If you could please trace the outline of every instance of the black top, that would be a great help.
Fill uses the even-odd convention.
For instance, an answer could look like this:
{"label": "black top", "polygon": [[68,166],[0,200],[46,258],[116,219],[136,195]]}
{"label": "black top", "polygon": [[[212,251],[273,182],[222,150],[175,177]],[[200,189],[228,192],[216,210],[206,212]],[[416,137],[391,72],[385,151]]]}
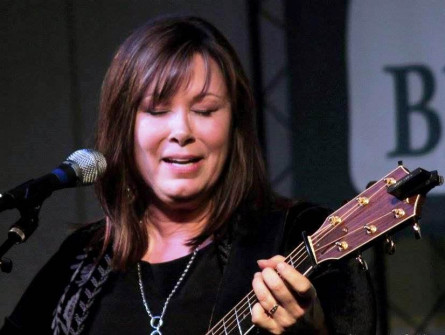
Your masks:
{"label": "black top", "polygon": [[[182,325],[181,334],[188,335],[205,334],[209,325],[199,321],[204,320],[210,320],[212,312],[222,275],[222,268],[218,263],[216,249],[213,243],[199,251],[190,269],[168,304],[164,318],[164,323],[160,330],[165,335],[170,335],[178,334],[177,325]],[[103,297],[97,304],[91,315],[92,324],[88,327],[86,334],[122,334],[147,335],[153,330],[150,325],[150,319],[143,305],[138,282],[137,269],[135,265],[126,273],[120,273],[115,275],[104,288]],[[166,300],[185,268],[192,255],[190,255],[168,262],[156,264],[141,262],[141,270],[146,299],[152,315],[159,316]]]}
{"label": "black top", "polygon": [[[109,272],[109,262],[105,256],[97,266],[85,250],[93,234],[103,222],[72,234],[62,245],[60,249],[34,279],[2,329],[0,334],[52,334],[51,326],[53,322],[59,325],[60,334],[79,324],[87,334],[151,334],[149,319],[143,306],[137,282],[136,266],[131,267],[126,273]],[[165,323],[162,329],[163,334],[205,334],[211,321],[213,325],[242,299],[250,291],[253,274],[259,270],[255,260],[267,258],[277,254],[287,255],[301,240],[301,231],[305,229],[310,235],[320,226],[327,214],[326,210],[304,203],[297,203],[287,209],[277,209],[261,216],[249,212],[238,215],[232,222],[223,240],[213,243],[199,252],[191,269],[169,304],[165,317]],[[368,273],[361,271],[356,261],[344,260],[320,267],[309,277],[315,287],[325,314],[326,322],[332,334],[375,334],[376,316],[374,297]],[[153,265],[143,262],[142,273],[149,306],[154,314],[160,313],[165,299],[178,279],[188,260],[188,256],[171,262]],[[307,333],[296,327],[290,333]]]}

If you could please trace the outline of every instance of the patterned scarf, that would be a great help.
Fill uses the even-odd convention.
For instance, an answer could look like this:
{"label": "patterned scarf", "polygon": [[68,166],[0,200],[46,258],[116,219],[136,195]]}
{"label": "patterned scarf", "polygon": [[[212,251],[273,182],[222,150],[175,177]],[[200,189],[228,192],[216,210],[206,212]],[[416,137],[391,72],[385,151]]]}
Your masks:
{"label": "patterned scarf", "polygon": [[111,271],[111,258],[109,254],[105,254],[97,263],[89,254],[85,249],[83,254],[77,256],[74,264],[70,267],[74,271],[69,283],[60,299],[54,312],[54,318],[51,326],[54,335],[65,334],[72,334],[74,335],[81,334],[85,326],[85,322],[96,297],[98,296]]}

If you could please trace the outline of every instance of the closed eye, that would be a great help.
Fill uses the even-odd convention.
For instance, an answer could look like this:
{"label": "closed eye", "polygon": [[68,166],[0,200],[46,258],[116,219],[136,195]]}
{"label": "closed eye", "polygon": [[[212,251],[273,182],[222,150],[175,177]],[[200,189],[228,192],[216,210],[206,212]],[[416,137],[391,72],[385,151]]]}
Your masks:
{"label": "closed eye", "polygon": [[168,110],[152,109],[147,109],[146,112],[147,113],[154,116],[160,116],[165,114],[168,113]]}
{"label": "closed eye", "polygon": [[193,112],[201,116],[207,117],[212,115],[211,114],[217,111],[218,109],[216,108],[214,109],[198,110],[197,109],[193,110]]}

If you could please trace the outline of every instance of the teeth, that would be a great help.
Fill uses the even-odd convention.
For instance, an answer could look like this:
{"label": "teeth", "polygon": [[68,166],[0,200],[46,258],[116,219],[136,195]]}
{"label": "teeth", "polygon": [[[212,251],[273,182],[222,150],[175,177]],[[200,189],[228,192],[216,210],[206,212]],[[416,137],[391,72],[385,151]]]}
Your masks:
{"label": "teeth", "polygon": [[173,160],[170,162],[177,164],[188,164],[192,162],[190,161],[183,161]]}
{"label": "teeth", "polygon": [[169,163],[180,164],[188,164],[196,162],[200,159],[199,158],[193,159],[184,160],[174,159],[168,159],[168,158],[164,160]]}

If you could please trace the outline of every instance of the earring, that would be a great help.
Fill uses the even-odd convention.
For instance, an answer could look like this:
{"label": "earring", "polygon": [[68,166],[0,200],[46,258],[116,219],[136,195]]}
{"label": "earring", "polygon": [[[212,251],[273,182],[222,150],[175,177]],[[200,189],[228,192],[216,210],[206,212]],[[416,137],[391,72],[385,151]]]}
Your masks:
{"label": "earring", "polygon": [[133,202],[135,198],[134,192],[132,190],[128,185],[125,189],[127,198],[130,201],[128,202]]}

